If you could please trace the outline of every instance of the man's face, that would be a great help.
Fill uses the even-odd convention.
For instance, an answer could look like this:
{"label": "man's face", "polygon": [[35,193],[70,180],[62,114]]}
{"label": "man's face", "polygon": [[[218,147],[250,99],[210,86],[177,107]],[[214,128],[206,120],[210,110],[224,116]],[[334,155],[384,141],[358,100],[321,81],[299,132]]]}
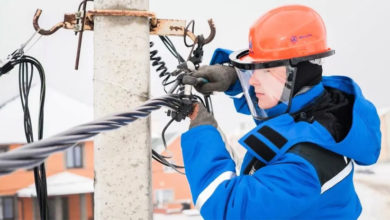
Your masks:
{"label": "man's face", "polygon": [[281,98],[283,90],[284,89],[287,77],[285,65],[280,67],[278,67],[263,69],[259,69],[255,70],[250,79],[249,84],[254,87],[255,93],[258,100],[258,106],[263,109],[268,109],[273,107],[277,105]]}

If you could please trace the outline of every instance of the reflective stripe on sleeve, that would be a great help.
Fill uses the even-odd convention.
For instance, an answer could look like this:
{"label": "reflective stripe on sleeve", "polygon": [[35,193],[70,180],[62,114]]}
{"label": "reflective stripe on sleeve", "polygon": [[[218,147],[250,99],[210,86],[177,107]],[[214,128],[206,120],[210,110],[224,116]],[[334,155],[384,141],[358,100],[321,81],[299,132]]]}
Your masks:
{"label": "reflective stripe on sleeve", "polygon": [[237,175],[233,172],[231,171],[227,171],[221,174],[204,189],[199,195],[196,202],[196,207],[199,211],[201,209],[203,205],[211,196],[214,192],[215,190],[223,181],[231,179]]}

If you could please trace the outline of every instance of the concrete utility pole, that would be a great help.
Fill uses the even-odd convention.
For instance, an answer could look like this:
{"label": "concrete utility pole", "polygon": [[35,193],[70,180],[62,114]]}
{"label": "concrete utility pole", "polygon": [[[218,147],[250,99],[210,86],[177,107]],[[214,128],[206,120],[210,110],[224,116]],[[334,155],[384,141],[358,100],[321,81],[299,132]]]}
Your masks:
{"label": "concrete utility pole", "polygon": [[[152,219],[151,169],[150,128],[149,119],[140,119],[126,127],[99,135],[95,140],[95,190],[94,201],[95,207],[94,212],[95,218],[99,220],[114,219]],[[111,113],[131,110],[145,102],[149,96],[149,28],[148,17],[126,17],[96,16],[94,22],[94,107],[95,119]],[[95,9],[140,10],[148,10],[149,5],[148,0],[139,0],[135,1],[127,0],[95,0]]]}

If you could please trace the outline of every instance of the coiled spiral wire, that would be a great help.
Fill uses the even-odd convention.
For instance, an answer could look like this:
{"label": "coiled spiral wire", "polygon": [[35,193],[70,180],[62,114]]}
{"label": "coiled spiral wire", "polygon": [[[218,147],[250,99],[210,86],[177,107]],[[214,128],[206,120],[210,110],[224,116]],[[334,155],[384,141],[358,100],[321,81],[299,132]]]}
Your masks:
{"label": "coiled spiral wire", "polygon": [[[166,88],[166,86],[171,84],[172,83],[176,81],[174,80],[169,81],[169,80],[172,75],[172,73],[168,71],[168,69],[166,66],[166,64],[158,54],[160,52],[156,49],[150,51],[150,58],[151,64],[159,75],[160,78],[164,78],[162,80],[162,84],[165,92],[167,93],[165,86]],[[177,59],[179,64],[185,62],[181,55],[178,53],[175,47],[169,38],[165,36],[159,36],[160,39],[173,56]],[[154,47],[154,42],[150,41],[150,48]]]}

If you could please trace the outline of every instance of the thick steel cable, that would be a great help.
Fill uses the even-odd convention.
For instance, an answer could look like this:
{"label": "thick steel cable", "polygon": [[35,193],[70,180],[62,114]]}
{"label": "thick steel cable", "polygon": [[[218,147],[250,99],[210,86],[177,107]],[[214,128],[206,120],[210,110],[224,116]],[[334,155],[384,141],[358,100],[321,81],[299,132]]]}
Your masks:
{"label": "thick steel cable", "polygon": [[147,117],[151,112],[160,109],[163,105],[177,111],[181,104],[179,96],[175,95],[168,95],[162,97],[151,99],[142,105],[136,108],[134,111],[121,113],[106,117],[84,124],[78,126],[56,135],[36,142],[30,143],[5,153],[0,154],[0,175],[8,174],[18,169],[25,168],[30,168],[40,164],[50,155],[56,152],[63,151],[75,145],[80,142],[105,131],[113,130],[126,125],[140,118]]}

